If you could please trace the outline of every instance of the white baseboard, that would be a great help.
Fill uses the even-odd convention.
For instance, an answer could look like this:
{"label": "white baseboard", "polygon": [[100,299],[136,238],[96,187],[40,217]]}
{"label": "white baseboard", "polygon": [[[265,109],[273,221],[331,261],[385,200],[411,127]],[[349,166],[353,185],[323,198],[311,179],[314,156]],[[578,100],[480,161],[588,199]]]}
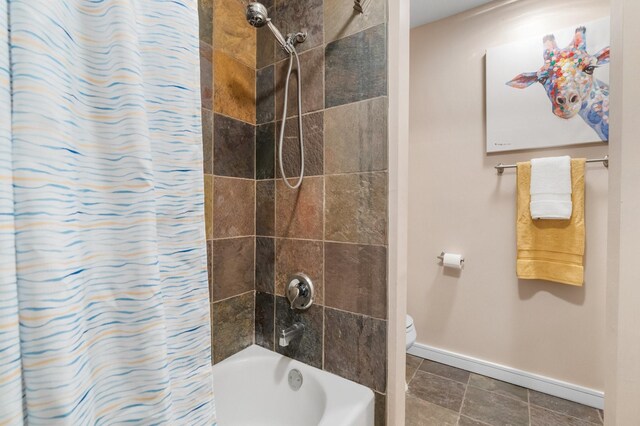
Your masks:
{"label": "white baseboard", "polygon": [[524,387],[589,406],[601,409],[604,407],[604,393],[599,391],[524,371],[483,360],[432,347],[420,343],[416,343],[407,351],[412,355],[462,369],[516,385]]}

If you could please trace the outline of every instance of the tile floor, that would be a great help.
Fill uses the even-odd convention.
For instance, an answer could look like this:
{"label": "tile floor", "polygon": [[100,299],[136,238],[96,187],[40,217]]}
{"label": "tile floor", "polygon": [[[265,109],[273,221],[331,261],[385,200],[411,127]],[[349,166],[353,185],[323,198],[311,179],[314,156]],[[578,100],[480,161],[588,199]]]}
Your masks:
{"label": "tile floor", "polygon": [[445,426],[449,425],[470,426],[582,426],[603,425],[603,414],[600,410],[565,400],[442,364],[407,355],[407,381],[409,385],[406,400],[406,426]]}

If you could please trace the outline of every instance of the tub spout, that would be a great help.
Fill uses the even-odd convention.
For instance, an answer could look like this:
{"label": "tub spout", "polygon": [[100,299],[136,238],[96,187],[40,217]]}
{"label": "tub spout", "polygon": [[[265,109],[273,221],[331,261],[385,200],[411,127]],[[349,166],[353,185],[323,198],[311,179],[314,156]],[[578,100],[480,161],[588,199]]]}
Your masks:
{"label": "tub spout", "polygon": [[288,346],[292,340],[302,335],[305,326],[301,323],[295,323],[290,327],[286,329],[281,330],[279,338],[279,346],[284,347]]}

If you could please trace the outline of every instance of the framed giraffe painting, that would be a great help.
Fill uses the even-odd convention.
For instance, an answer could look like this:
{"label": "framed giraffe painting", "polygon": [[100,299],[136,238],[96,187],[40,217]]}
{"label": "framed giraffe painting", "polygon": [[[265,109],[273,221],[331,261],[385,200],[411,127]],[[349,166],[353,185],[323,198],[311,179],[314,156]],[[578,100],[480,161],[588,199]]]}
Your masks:
{"label": "framed giraffe painting", "polygon": [[593,22],[578,24],[573,27],[488,49],[486,55],[487,152],[494,152],[562,146],[590,143],[607,143],[609,135],[609,60],[610,26],[608,17]]}

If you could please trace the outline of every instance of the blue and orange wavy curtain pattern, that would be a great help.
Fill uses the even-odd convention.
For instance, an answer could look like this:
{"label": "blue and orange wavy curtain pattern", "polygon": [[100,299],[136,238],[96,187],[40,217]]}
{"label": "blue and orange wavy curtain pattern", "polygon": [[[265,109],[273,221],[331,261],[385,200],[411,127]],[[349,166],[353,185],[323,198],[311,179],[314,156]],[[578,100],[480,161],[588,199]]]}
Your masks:
{"label": "blue and orange wavy curtain pattern", "polygon": [[108,425],[126,423],[177,425],[215,425],[203,210],[197,0],[0,0],[0,425]]}

